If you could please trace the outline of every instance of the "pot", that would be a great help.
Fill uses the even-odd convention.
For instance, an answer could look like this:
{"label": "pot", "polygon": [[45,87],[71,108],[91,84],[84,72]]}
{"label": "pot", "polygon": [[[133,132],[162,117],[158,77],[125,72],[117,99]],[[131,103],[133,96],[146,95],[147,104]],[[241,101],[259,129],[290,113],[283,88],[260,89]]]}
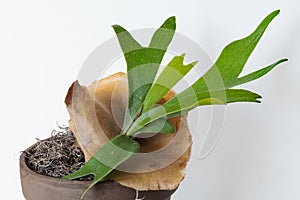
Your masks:
{"label": "pot", "polygon": [[[20,175],[23,194],[26,200],[75,200],[80,199],[81,195],[84,191],[91,183],[91,181],[78,181],[74,180],[72,181],[64,180],[43,175],[37,173],[29,168],[26,163],[26,154],[27,153],[23,152],[20,157]],[[116,182],[112,181],[107,181],[105,182],[100,182],[93,187],[86,195],[84,200],[135,200],[137,192],[134,189],[123,186]],[[143,191],[138,191],[138,198],[145,200],[170,200],[172,195],[176,189],[174,190]]]}

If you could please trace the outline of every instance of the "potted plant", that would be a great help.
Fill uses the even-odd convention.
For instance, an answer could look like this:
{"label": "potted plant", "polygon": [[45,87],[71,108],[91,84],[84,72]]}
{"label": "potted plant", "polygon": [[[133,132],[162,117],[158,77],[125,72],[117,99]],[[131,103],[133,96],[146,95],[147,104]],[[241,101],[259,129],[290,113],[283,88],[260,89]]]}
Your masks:
{"label": "potted plant", "polygon": [[193,84],[181,92],[177,94],[171,89],[198,63],[196,61],[188,64],[184,64],[184,54],[174,57],[158,76],[157,72],[160,64],[174,35],[176,27],[175,17],[169,17],[154,34],[148,47],[143,47],[122,26],[114,25],[113,28],[116,33],[127,64],[127,74],[120,72],[95,81],[90,86],[81,86],[77,80],[71,85],[66,96],[65,101],[70,116],[69,127],[61,127],[61,131],[55,134],[51,138],[40,141],[22,153],[20,160],[21,181],[24,195],[27,200],[68,199],[136,199],[141,198],[146,200],[169,199],[184,177],[184,170],[189,159],[192,141],[187,122],[187,113],[196,107],[215,104],[225,104],[237,102],[252,102],[259,103],[260,95],[244,89],[236,89],[235,87],[262,77],[280,63],[288,60],[282,59],[268,66],[244,76],[240,75],[248,59],[270,22],[279,14],[278,10],[268,15],[249,36],[231,43],[225,47],[213,66]]}

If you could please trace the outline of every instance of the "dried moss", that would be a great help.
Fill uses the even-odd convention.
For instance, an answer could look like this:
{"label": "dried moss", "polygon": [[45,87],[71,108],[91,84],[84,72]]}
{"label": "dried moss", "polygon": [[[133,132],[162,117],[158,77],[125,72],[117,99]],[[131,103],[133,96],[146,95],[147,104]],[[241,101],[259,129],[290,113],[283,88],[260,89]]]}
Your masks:
{"label": "dried moss", "polygon": [[[59,126],[59,130],[53,130],[50,138],[43,140],[38,139],[35,145],[30,150],[26,151],[27,155],[26,161],[29,168],[35,171],[40,174],[52,177],[59,178],[74,172],[78,170],[85,162],[84,158],[84,154],[80,148],[80,147],[74,147],[75,139],[71,130],[67,127],[63,126]],[[88,177],[83,180],[89,180],[93,177]]]}

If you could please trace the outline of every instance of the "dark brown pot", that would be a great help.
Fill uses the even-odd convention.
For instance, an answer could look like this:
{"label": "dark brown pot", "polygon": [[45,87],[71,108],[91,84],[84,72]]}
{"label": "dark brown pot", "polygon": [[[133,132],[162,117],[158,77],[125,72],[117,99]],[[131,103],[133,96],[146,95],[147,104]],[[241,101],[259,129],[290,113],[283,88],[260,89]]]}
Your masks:
{"label": "dark brown pot", "polygon": [[[20,157],[20,172],[22,188],[23,194],[26,200],[79,200],[82,193],[91,183],[90,181],[71,181],[63,180],[38,174],[29,168],[26,163],[26,153],[22,153]],[[85,196],[85,200],[134,200],[136,196],[136,191],[131,188],[125,187],[113,181],[108,181],[106,182],[101,182],[95,185]],[[146,200],[170,200],[172,195],[176,190],[162,190],[160,191],[139,191],[139,198]]]}

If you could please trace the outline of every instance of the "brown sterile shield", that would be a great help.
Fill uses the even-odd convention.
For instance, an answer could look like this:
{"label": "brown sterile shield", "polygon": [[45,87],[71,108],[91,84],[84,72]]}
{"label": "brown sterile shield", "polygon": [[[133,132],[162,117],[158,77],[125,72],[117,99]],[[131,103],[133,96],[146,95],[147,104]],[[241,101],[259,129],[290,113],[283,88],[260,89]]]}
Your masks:
{"label": "brown sterile shield", "polygon": [[[86,160],[89,160],[93,154],[113,137],[120,133],[125,114],[127,104],[128,84],[126,74],[120,72],[102,79],[94,82],[87,87],[81,86],[78,82],[74,82],[69,90],[65,100],[70,117],[69,125],[77,140],[78,144],[82,149],[85,155]],[[135,138],[141,145],[140,152],[136,154],[126,162],[113,171],[106,179],[111,179],[123,185],[140,191],[151,190],[171,190],[177,188],[184,177],[184,170],[189,159],[191,146],[191,136],[187,124],[187,116],[184,115],[170,120],[176,130],[174,134],[148,134]],[[167,101],[176,94],[171,90],[158,104],[162,104]]]}

